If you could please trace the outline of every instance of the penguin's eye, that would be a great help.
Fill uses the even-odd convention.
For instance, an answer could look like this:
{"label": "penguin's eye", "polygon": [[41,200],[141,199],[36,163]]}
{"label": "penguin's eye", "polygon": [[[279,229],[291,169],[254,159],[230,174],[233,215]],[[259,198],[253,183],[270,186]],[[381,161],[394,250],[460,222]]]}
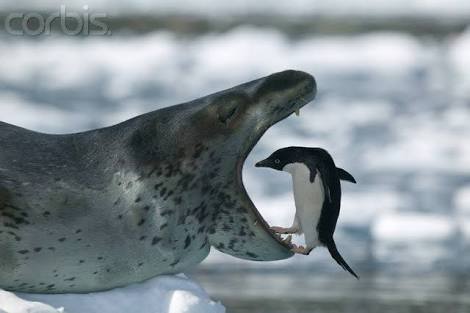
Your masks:
{"label": "penguin's eye", "polygon": [[280,159],[276,159],[273,161],[277,164],[281,163],[280,162]]}

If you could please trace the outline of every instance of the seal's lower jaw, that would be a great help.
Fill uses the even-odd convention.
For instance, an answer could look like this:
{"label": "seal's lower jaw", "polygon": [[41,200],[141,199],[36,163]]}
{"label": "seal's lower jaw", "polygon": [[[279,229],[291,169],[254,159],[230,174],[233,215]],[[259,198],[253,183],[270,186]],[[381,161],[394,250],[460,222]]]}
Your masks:
{"label": "seal's lower jaw", "polygon": [[[247,208],[252,211],[256,219],[255,223],[250,227],[255,227],[259,230],[269,235],[271,241],[273,241],[274,246],[278,246],[277,252],[273,251],[264,256],[262,260],[275,260],[284,259],[290,257],[294,254],[293,250],[294,246],[288,241],[282,239],[280,235],[271,230],[269,225],[259,212],[249,197],[244,186],[242,178],[242,171],[245,160],[256,144],[267,130],[272,126],[293,114],[298,115],[301,108],[308,103],[314,98],[314,92],[313,91],[300,96],[293,101],[290,101],[290,108],[283,113],[277,116],[269,122],[265,123],[263,127],[258,128],[253,137],[249,140],[249,144],[242,157],[237,165],[237,175],[238,183],[242,193],[244,194],[245,202],[248,202]],[[269,247],[265,247],[267,251]]]}

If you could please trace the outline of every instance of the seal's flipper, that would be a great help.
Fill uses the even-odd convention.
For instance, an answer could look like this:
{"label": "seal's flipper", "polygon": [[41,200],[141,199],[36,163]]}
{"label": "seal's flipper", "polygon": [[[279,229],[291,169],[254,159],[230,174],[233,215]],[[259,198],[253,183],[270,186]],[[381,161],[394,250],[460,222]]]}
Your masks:
{"label": "seal's flipper", "polygon": [[341,168],[337,168],[338,175],[341,180],[347,181],[353,183],[357,183],[354,177],[349,173],[345,170]]}

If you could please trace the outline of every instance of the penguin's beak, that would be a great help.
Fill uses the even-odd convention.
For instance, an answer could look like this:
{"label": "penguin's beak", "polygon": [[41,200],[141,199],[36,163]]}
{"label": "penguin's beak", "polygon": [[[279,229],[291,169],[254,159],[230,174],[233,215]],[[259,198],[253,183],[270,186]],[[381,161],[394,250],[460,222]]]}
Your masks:
{"label": "penguin's beak", "polygon": [[255,164],[255,167],[271,167],[270,164],[271,163],[269,159],[265,159],[265,160],[260,161]]}
{"label": "penguin's beak", "polygon": [[331,239],[326,245],[330,254],[335,261],[346,271],[347,271],[357,279],[359,279],[359,277],[352,269],[340,254],[333,239]]}

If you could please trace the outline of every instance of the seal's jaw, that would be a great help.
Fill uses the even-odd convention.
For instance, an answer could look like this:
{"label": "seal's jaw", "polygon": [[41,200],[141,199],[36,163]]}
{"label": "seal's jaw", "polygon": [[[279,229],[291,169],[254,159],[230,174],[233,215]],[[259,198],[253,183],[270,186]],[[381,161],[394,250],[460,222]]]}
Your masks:
{"label": "seal's jaw", "polygon": [[246,110],[250,113],[244,126],[245,130],[239,132],[244,136],[238,140],[240,147],[236,161],[234,192],[236,199],[235,212],[219,212],[217,227],[209,236],[209,240],[214,247],[223,252],[240,258],[261,261],[267,261],[285,259],[291,257],[294,253],[290,250],[294,247],[271,230],[268,224],[259,212],[247,193],[243,183],[242,174],[244,163],[249,154],[265,132],[272,126],[294,113],[298,113],[300,109],[314,98],[316,91],[316,86],[313,77],[307,73],[292,71],[287,71],[271,75],[259,81],[251,82],[257,86],[252,97],[257,100]]}
{"label": "seal's jaw", "polygon": [[[247,192],[244,186],[242,178],[242,172],[243,166],[249,154],[267,130],[272,126],[285,119],[293,114],[299,115],[300,109],[311,101],[315,97],[316,89],[315,81],[309,74],[304,80],[307,86],[305,89],[301,89],[302,93],[293,95],[295,98],[285,99],[284,98],[285,104],[280,106],[286,109],[284,110],[279,110],[280,114],[272,116],[265,116],[265,119],[260,124],[266,123],[264,127],[259,127],[255,137],[251,139],[250,146],[244,153],[243,159],[238,168],[238,176],[240,186],[245,194],[247,194]],[[280,235],[271,230],[270,226],[261,215],[251,200],[248,195],[247,196],[251,204],[250,207],[255,214],[258,222],[258,226],[268,233],[271,237],[284,247],[289,249],[289,257],[294,253],[290,251],[295,247],[291,243],[282,239]]]}

